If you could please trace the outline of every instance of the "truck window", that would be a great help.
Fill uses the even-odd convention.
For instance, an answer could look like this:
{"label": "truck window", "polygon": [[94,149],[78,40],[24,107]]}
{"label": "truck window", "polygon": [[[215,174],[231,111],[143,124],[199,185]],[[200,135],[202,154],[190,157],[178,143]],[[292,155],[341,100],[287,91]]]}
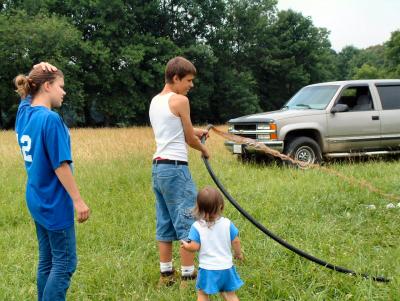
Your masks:
{"label": "truck window", "polygon": [[381,100],[383,109],[386,110],[400,109],[400,85],[377,85],[378,92]]}
{"label": "truck window", "polygon": [[350,111],[368,111],[374,109],[372,100],[370,92],[368,86],[352,86],[344,89],[341,94],[340,97],[336,103],[339,104],[344,104],[348,105]]}
{"label": "truck window", "polygon": [[294,95],[283,108],[294,109],[313,109],[322,110],[326,108],[326,107],[332,99],[339,87],[338,85],[325,85],[321,86],[308,86],[303,88]]}

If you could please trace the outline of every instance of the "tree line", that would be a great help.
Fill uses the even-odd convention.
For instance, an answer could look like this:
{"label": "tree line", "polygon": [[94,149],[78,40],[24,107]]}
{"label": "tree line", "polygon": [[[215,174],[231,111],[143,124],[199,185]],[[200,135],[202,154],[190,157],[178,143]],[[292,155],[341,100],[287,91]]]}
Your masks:
{"label": "tree line", "polygon": [[327,29],[315,27],[310,18],[291,10],[277,11],[276,0],[48,0],[7,0],[0,3],[0,128],[13,128],[18,102],[12,80],[17,74],[29,71],[33,64],[42,61],[53,63],[64,72],[67,95],[60,112],[69,126],[118,126],[141,125],[148,123],[148,109],[151,98],[163,87],[164,66],[169,59],[177,55],[183,55],[194,63],[199,73],[195,81],[195,88],[190,94],[192,120],[197,123],[225,123],[229,118],[262,111],[277,109],[304,85],[324,81],[357,78],[400,78],[400,31],[393,32],[390,40],[383,44],[365,49],[348,46],[338,53],[331,48]]}

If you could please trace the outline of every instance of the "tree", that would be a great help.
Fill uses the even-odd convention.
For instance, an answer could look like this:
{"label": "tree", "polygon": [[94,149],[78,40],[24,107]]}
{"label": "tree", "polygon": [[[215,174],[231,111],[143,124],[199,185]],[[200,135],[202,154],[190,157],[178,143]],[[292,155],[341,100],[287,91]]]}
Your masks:
{"label": "tree", "polygon": [[386,46],[385,52],[387,71],[387,76],[389,77],[396,78],[400,78],[400,30],[399,30],[392,32],[391,37],[389,41],[385,43],[385,48]]}
{"label": "tree", "polygon": [[312,83],[334,79],[336,75],[335,72],[334,57],[330,47],[330,43],[328,39],[328,32],[324,29],[318,28],[313,25],[311,19],[291,10],[279,12],[276,21],[271,25],[269,37],[270,37],[271,48],[268,55],[260,58],[259,70],[257,78],[262,78],[262,82],[258,81],[259,86],[264,88],[261,92],[261,104],[264,109],[275,109],[281,106],[286,101],[299,89],[303,86]]}
{"label": "tree", "polygon": [[388,76],[399,77],[399,33],[395,32],[386,44],[363,49],[347,47],[337,54],[331,49],[327,29],[315,27],[311,19],[291,10],[277,12],[275,0],[114,0],[104,1],[82,0],[5,0],[0,8],[0,127],[12,127],[16,108],[16,97],[13,91],[12,78],[20,72],[27,72],[35,62],[45,60],[54,63],[64,71],[66,78],[67,100],[61,111],[68,124],[78,126],[124,126],[148,123],[148,109],[151,98],[162,89],[164,68],[169,59],[177,55],[183,55],[195,63],[199,73],[194,82],[196,87],[190,94],[192,119],[197,123],[206,122],[219,123],[236,116],[260,111],[277,109],[302,86],[317,82],[355,77]]}
{"label": "tree", "polygon": [[387,78],[387,73],[385,70],[386,66],[385,57],[385,46],[381,45],[375,45],[377,46],[372,46],[365,49],[358,49],[352,46],[348,46],[344,48],[338,55],[338,61],[339,79],[344,80],[352,79],[371,78]]}
{"label": "tree", "polygon": [[353,46],[346,46],[339,52],[337,56],[338,72],[338,79],[341,80],[346,80],[352,77],[349,75],[351,74],[350,67],[350,62],[352,62],[355,57],[358,56],[361,50]]}
{"label": "tree", "polygon": [[55,16],[49,17],[39,14],[34,17],[30,17],[23,11],[15,11],[8,15],[0,14],[0,113],[0,126],[8,128],[13,127],[18,103],[18,95],[14,92],[13,79],[17,74],[29,71],[34,62],[46,60],[60,67],[65,74],[67,91],[66,104],[63,108],[67,121],[73,120],[75,125],[83,125],[85,120],[82,118],[83,98],[83,93],[82,84],[79,79],[80,75],[80,67],[76,60],[76,58],[82,47],[82,43],[80,37],[80,33],[64,19]]}
{"label": "tree", "polygon": [[250,72],[241,72],[225,68],[217,69],[219,75],[216,80],[217,90],[215,91],[214,100],[210,105],[211,111],[217,121],[221,122],[225,122],[234,117],[251,114],[260,111],[259,100],[255,92],[256,82]]}
{"label": "tree", "polygon": [[375,67],[368,64],[363,64],[360,68],[357,68],[354,70],[354,74],[353,79],[376,79],[383,78],[384,76],[379,69]]}

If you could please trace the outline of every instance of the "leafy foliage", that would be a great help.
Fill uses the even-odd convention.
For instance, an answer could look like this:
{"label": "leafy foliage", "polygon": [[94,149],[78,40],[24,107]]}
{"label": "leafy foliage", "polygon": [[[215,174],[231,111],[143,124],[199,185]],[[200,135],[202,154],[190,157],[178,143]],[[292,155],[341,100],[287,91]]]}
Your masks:
{"label": "leafy foliage", "polygon": [[277,11],[276,0],[151,0],[147,1],[131,0],[126,1],[118,0],[101,1],[85,0],[6,0],[0,7],[0,128],[13,128],[18,100],[12,81],[17,74],[29,71],[33,64],[42,61],[49,61],[61,69],[66,75],[67,97],[61,112],[69,126],[123,126],[148,124],[147,112],[151,98],[162,89],[164,81],[163,75],[166,62],[175,55],[183,55],[194,62],[199,72],[195,82],[196,87],[190,95],[193,121],[197,123],[209,122],[222,123],[235,116],[280,108],[289,97],[304,85],[330,80],[379,77],[400,77],[400,31],[395,32],[387,43],[365,49],[358,49],[350,46],[337,53],[331,49],[327,29],[314,27],[311,19],[293,11]]}

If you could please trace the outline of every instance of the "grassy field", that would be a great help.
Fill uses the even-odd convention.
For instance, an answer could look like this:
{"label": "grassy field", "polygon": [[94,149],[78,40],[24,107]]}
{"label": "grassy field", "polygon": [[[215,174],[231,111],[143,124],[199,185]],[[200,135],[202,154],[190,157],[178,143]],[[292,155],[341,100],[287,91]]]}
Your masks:
{"label": "grassy field", "polygon": [[[258,231],[227,203],[225,214],[238,225],[246,260],[237,268],[245,284],[237,293],[242,300],[400,300],[400,249],[399,220],[400,208],[386,209],[389,200],[349,184],[338,178],[317,170],[306,171],[282,168],[274,165],[268,166],[241,163],[223,148],[223,139],[213,134],[207,144],[210,149],[212,166],[231,193],[252,214],[270,229],[293,244],[322,259],[357,271],[393,277],[390,283],[382,284],[333,272],[309,262],[289,252]],[[151,156],[155,148],[151,128],[131,128],[127,129],[87,129],[71,130],[76,177],[84,198],[91,207],[92,215],[88,223],[77,225],[79,265],[68,294],[68,300],[195,300],[195,289],[180,290],[178,284],[169,288],[156,289],[159,265],[155,240],[155,211],[153,194],[150,187],[151,171]],[[36,300],[35,277],[38,253],[34,225],[27,210],[24,197],[26,177],[21,156],[13,132],[0,132],[0,300]],[[371,160],[363,163],[335,163],[327,166],[349,176],[367,180],[383,191],[400,195],[400,160]],[[197,152],[190,151],[190,167],[197,187],[213,184]],[[376,210],[367,209],[369,204],[375,204]],[[179,268],[179,261],[176,255],[175,266]],[[211,300],[221,300],[216,296]]]}

